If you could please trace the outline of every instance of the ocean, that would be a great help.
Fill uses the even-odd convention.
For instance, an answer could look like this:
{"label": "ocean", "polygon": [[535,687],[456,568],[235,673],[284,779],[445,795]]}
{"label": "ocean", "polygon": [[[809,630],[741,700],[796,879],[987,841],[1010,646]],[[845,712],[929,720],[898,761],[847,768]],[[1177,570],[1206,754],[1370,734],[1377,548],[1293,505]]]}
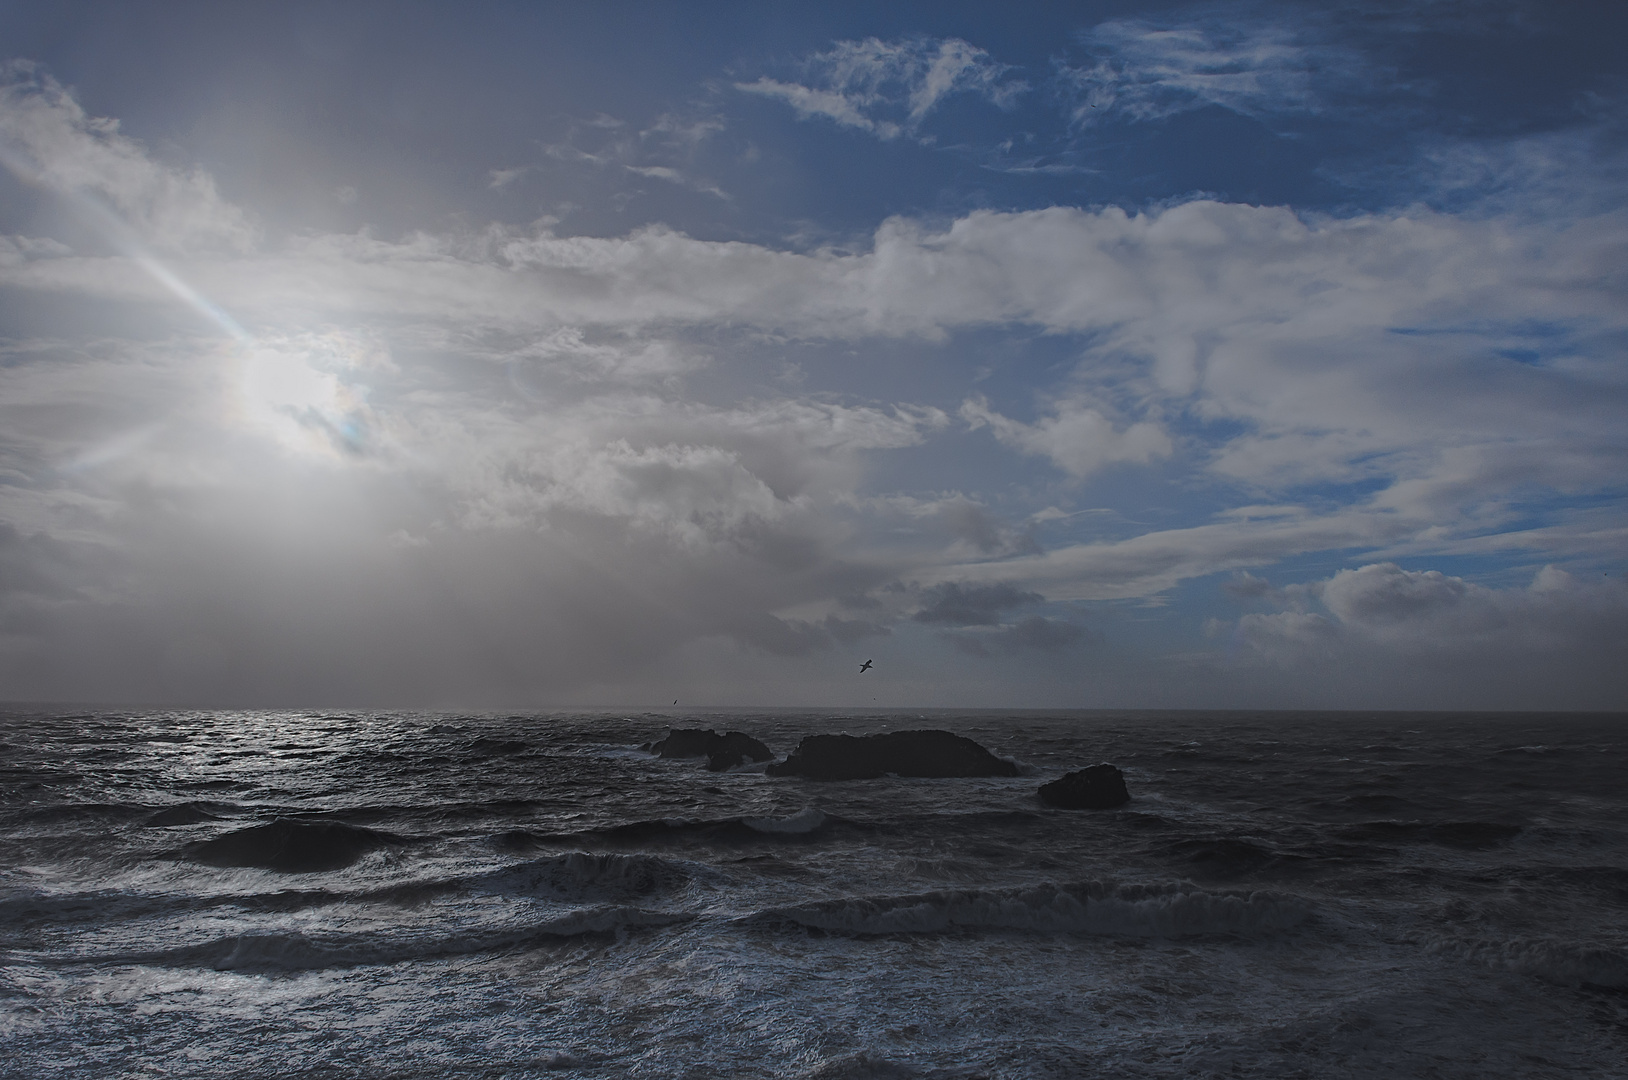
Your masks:
{"label": "ocean", "polygon": [[[1603,715],[1063,712],[774,712],[675,710],[670,714],[439,715],[373,712],[12,711],[0,716],[0,1076],[7,1077],[1128,1077],[1628,1077],[1628,717]],[[1018,766],[1018,777],[828,781],[766,775],[762,763],[719,772],[641,749],[673,727],[745,731],[784,758],[805,734],[941,729],[967,736]],[[1056,810],[1036,798],[1040,784],[1099,761],[1120,767],[1132,800],[1115,810]]]}

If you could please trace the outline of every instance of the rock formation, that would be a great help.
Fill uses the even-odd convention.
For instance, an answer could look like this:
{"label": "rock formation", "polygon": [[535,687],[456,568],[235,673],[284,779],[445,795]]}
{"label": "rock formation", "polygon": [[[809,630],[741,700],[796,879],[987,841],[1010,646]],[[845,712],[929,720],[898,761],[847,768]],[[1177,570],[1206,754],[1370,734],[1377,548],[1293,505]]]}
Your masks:
{"label": "rock formation", "polygon": [[721,735],[709,729],[670,729],[667,738],[644,747],[666,758],[706,756],[708,760],[707,767],[710,771],[723,771],[743,764],[748,760],[755,762],[772,760],[773,754],[763,743],[741,732],[733,731]]}
{"label": "rock formation", "polygon": [[1121,770],[1111,764],[1103,763],[1070,773],[1039,788],[1039,798],[1048,805],[1070,809],[1102,809],[1118,807],[1130,799]]}
{"label": "rock formation", "polygon": [[805,737],[785,761],[768,767],[771,776],[796,776],[832,780],[871,779],[890,774],[906,777],[948,777],[1015,776],[1020,772],[1015,764],[997,757],[969,738],[938,730],[914,730],[866,736],[818,735]]}

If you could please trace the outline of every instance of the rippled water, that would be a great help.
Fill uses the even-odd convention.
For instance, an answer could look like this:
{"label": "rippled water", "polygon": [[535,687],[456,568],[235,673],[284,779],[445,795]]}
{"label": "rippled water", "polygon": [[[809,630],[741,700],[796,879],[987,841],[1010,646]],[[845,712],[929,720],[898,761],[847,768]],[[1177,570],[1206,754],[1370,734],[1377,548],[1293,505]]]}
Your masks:
{"label": "rippled water", "polygon": [[[1621,1076],[1628,1052],[1628,720],[1622,717],[1279,714],[689,714],[667,717],[152,712],[0,715],[0,1076],[763,1076],[876,1077],[1283,1076]],[[784,756],[803,734],[937,727],[968,735],[1023,767],[1019,778],[821,782],[658,758],[639,749],[673,724],[747,731]],[[1039,784],[1102,759],[1123,767],[1133,800],[1116,811],[1063,811],[1037,801]]]}

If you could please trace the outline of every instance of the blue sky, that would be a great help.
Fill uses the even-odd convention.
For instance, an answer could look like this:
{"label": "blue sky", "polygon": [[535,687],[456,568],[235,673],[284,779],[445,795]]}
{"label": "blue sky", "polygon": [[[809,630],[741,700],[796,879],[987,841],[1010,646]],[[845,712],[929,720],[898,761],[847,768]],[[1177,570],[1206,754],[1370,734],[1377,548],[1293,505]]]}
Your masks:
{"label": "blue sky", "polygon": [[0,698],[229,704],[526,707],[701,705],[1450,708],[1624,708],[1628,323],[1624,14],[1612,4],[1429,4],[707,5],[0,5]]}

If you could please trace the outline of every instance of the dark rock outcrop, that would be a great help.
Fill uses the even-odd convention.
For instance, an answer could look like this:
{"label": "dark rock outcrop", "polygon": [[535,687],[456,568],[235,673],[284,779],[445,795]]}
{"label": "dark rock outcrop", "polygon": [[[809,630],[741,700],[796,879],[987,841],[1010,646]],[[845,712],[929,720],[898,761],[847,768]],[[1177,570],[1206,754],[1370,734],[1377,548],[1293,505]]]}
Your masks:
{"label": "dark rock outcrop", "polygon": [[904,777],[967,777],[1020,775],[1017,765],[997,757],[972,739],[939,730],[913,730],[867,736],[819,735],[805,737],[785,762],[770,765],[767,771],[771,776],[798,776],[830,780],[873,779],[890,773]]}
{"label": "dark rock outcrop", "polygon": [[304,822],[278,818],[270,823],[238,830],[187,846],[186,854],[195,861],[219,867],[252,867],[296,873],[339,869],[350,865],[366,853],[384,847],[406,843],[404,839],[389,833],[336,822]]}
{"label": "dark rock outcrop", "polygon": [[773,754],[763,743],[740,732],[732,731],[721,735],[709,729],[670,729],[668,737],[645,747],[665,758],[705,756],[709,771],[723,771],[743,764],[748,760],[755,762],[772,760]]}
{"label": "dark rock outcrop", "polygon": [[1039,788],[1039,798],[1048,805],[1069,809],[1106,809],[1122,805],[1130,800],[1121,770],[1111,764],[1103,763],[1070,773]]}

